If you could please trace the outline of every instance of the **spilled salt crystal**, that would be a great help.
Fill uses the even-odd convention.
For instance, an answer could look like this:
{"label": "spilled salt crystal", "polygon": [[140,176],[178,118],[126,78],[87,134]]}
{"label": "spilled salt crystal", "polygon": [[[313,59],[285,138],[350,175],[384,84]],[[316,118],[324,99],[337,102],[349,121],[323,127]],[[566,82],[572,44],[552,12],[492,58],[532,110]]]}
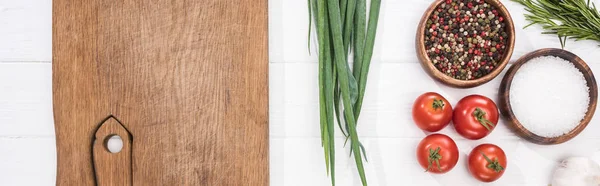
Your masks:
{"label": "spilled salt crystal", "polygon": [[583,75],[573,64],[566,60],[559,57],[549,56],[541,56],[533,59],[522,65],[513,78],[510,90],[510,103],[513,111],[517,119],[524,127],[533,133],[543,137],[557,137],[569,132],[575,128],[585,116],[590,99],[589,94],[589,89]]}

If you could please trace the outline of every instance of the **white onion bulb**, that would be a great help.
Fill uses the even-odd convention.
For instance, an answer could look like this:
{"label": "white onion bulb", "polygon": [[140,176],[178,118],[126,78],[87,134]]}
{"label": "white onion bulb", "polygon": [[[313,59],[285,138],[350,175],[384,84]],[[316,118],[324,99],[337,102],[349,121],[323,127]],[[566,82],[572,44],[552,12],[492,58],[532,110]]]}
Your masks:
{"label": "white onion bulb", "polygon": [[600,165],[588,158],[582,157],[572,157],[562,161],[557,167],[554,172],[552,180],[552,186],[600,186]]}

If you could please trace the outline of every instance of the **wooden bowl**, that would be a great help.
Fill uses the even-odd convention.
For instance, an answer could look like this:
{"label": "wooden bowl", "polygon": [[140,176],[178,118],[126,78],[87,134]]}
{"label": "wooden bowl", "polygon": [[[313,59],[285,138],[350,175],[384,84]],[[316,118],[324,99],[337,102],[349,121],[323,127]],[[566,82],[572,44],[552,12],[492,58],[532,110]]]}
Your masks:
{"label": "wooden bowl", "polygon": [[447,85],[462,88],[468,88],[478,86],[491,80],[501,73],[509,61],[514,49],[515,37],[515,33],[513,21],[508,11],[502,3],[498,0],[484,0],[489,4],[497,8],[499,14],[505,18],[506,28],[508,36],[508,41],[506,45],[506,50],[505,54],[497,66],[493,71],[486,75],[477,79],[471,80],[459,80],[446,75],[438,70],[433,64],[426,52],[424,38],[426,23],[428,19],[437,6],[441,4],[444,0],[437,0],[431,4],[424,14],[420,21],[416,35],[416,48],[418,57],[424,70],[433,78]]}
{"label": "wooden bowl", "polygon": [[[598,94],[597,85],[594,75],[586,63],[580,58],[574,54],[565,50],[549,48],[534,51],[518,59],[508,70],[501,83],[499,90],[499,108],[503,116],[507,119],[509,128],[510,128],[520,136],[534,143],[547,145],[552,144],[559,144],[567,141],[573,138],[583,131],[593,117],[596,107]],[[587,112],[585,116],[575,128],[569,132],[560,136],[551,138],[539,136],[524,128],[514,115],[510,102],[510,90],[513,78],[516,73],[523,64],[532,59],[541,56],[554,56],[559,57],[571,62],[581,72],[582,72],[589,88],[589,94],[590,100]]]}

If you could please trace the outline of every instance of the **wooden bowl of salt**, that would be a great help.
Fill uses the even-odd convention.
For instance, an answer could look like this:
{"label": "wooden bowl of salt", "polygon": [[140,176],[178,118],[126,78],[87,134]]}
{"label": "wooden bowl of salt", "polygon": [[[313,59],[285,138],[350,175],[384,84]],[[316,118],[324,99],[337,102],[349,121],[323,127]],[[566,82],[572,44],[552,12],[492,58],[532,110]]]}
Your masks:
{"label": "wooden bowl of salt", "polygon": [[[565,50],[549,48],[547,49],[541,49],[530,53],[518,59],[508,70],[501,83],[499,90],[499,108],[503,117],[508,120],[507,124],[512,130],[523,138],[533,143],[547,145],[563,143],[573,138],[583,131],[592,119],[596,108],[598,93],[596,80],[592,72],[586,63],[580,58],[574,54]],[[560,120],[572,114],[576,109],[564,108],[567,106],[554,104],[551,100],[547,104],[533,105],[527,105],[532,109],[525,111],[530,113],[538,109],[554,109],[559,108],[564,109],[564,115],[550,115],[546,114],[547,119],[552,121],[545,123],[539,123],[535,125],[528,123],[521,123],[535,120],[522,115],[518,118],[519,113],[515,113],[515,107],[523,108],[523,105],[511,105],[517,99],[511,101],[511,88],[515,89],[513,80],[517,81],[515,77],[520,69],[528,62],[538,60],[544,57],[551,60],[548,56],[552,56],[564,59],[569,62],[582,74],[588,89],[589,100],[587,106],[581,105],[582,109],[588,108],[579,122],[572,123],[573,127],[566,127],[563,133],[552,133],[546,131],[559,127],[552,124],[567,125],[570,123],[556,123],[555,120]],[[546,92],[542,91],[532,92],[523,94],[531,94],[530,99],[537,99],[531,97],[536,95],[543,96],[553,95],[556,92]],[[582,97],[571,96],[570,99],[580,99]],[[529,99],[523,102],[531,102]],[[559,92],[570,91],[570,90],[559,91]],[[557,86],[561,83],[556,82]],[[520,78],[518,81],[524,81]],[[562,76],[561,78],[569,79]]]}

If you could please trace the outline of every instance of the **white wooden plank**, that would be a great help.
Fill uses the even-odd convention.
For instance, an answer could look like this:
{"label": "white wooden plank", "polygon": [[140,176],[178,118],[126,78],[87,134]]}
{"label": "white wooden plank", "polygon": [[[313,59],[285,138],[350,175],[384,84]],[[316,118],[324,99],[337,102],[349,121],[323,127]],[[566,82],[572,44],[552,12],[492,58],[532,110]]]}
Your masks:
{"label": "white wooden plank", "polygon": [[[311,48],[312,55],[309,54],[308,45],[308,35],[309,25],[308,6],[307,1],[299,0],[284,0],[281,2],[282,8],[281,13],[282,21],[280,26],[282,33],[282,48],[277,49],[278,52],[280,49],[283,54],[283,61],[275,61],[278,62],[284,62],[288,63],[293,62],[316,62],[317,60],[316,44],[314,41]],[[314,31],[312,36],[315,36]],[[278,25],[274,25],[276,28]]]}
{"label": "white wooden plank", "polygon": [[41,136],[50,137],[54,136],[54,131],[52,111],[51,63],[0,63],[0,136]]}
{"label": "white wooden plank", "polygon": [[414,0],[403,0],[401,1],[382,1],[382,5],[380,13],[380,22],[378,26],[378,34],[376,38],[375,54],[379,53],[379,55],[374,55],[375,60],[379,60],[385,62],[397,62],[414,63],[418,62],[415,46],[415,38],[418,25],[424,11],[428,8],[432,1]]}
{"label": "white wooden plank", "polygon": [[37,62],[41,61],[46,62],[51,61],[52,23],[52,0],[0,0],[0,62],[4,61]]}
{"label": "white wooden plank", "polygon": [[53,137],[46,137],[42,138],[34,137],[0,137],[0,185],[23,185],[48,186],[55,185],[56,181],[56,156],[55,141]]}
{"label": "white wooden plank", "polygon": [[[376,44],[374,50],[373,60],[385,63],[418,63],[415,47],[415,36],[418,24],[422,15],[432,1],[412,0],[391,0],[382,2]],[[271,0],[269,5],[272,5],[270,17],[270,61],[276,63],[317,63],[316,48],[314,44],[311,51],[313,55],[309,55],[307,47],[308,17],[307,2],[303,1],[289,0],[279,1]],[[540,48],[561,48],[557,37],[553,35],[542,35],[543,29],[535,25],[525,29],[523,27],[529,24],[522,15],[526,13],[521,5],[511,1],[502,1],[511,14],[514,20],[516,36],[515,47],[511,60],[513,62],[525,54]],[[567,44],[566,49],[580,56],[589,63],[600,63],[597,59],[600,57],[598,43],[594,41],[581,41],[576,43],[570,40]],[[314,29],[312,41],[315,41]],[[600,3],[600,0],[595,0],[596,4]]]}
{"label": "white wooden plank", "polygon": [[[415,162],[414,149],[417,143],[427,134],[416,127],[411,118],[411,107],[415,98],[422,93],[428,91],[440,92],[453,104],[466,95],[481,94],[497,100],[499,85],[504,72],[497,78],[479,87],[468,89],[451,88],[436,82],[426,75],[418,63],[387,63],[374,61],[371,70],[365,103],[359,124],[359,133],[369,157],[369,162],[365,167],[370,185],[546,185],[554,167],[561,159],[571,156],[590,156],[596,160],[600,159],[600,139],[595,133],[600,127],[595,120],[576,138],[563,144],[550,146],[532,144],[518,137],[508,129],[503,118],[492,134],[482,140],[466,140],[456,133],[451,125],[440,131],[456,140],[461,152],[461,159],[455,170],[443,175],[430,175],[422,172]],[[273,185],[329,185],[324,166],[319,127],[317,76],[317,63],[271,63],[272,70],[278,69],[284,71],[273,74],[270,87],[277,87],[270,95],[278,104],[275,110],[271,108],[271,126],[276,126],[275,131],[271,131],[271,180]],[[466,157],[472,148],[483,143],[491,143],[499,145],[507,152],[509,161],[508,170],[500,180],[490,184],[483,184],[473,179],[466,169]],[[337,149],[337,185],[360,185],[352,159],[348,159],[348,149],[342,148],[343,137],[338,130],[336,137]],[[599,69],[599,64],[589,64],[593,70]],[[533,169],[531,165],[542,167]]]}
{"label": "white wooden plank", "polygon": [[[363,138],[362,140],[367,149],[369,162],[365,163],[367,179],[371,185],[494,185],[547,185],[554,166],[563,158],[550,157],[534,148],[530,148],[531,144],[519,139],[496,141],[494,143],[504,149],[508,157],[508,163],[506,171],[502,178],[493,183],[483,184],[476,180],[468,173],[466,160],[471,149],[480,144],[471,140],[456,140],[460,153],[459,162],[453,170],[445,174],[435,175],[424,172],[417,162],[415,155],[415,148],[421,139],[401,138]],[[271,148],[276,150],[271,152],[271,180],[273,185],[329,185],[329,180],[325,167],[322,149],[320,145],[320,138],[291,138],[281,139],[272,139]],[[349,157],[348,148],[342,148],[343,138],[336,138],[336,181],[338,185],[360,185],[354,163],[354,159]],[[568,155],[582,155],[589,156],[589,153],[568,153]],[[582,145],[593,145],[589,143],[578,143]],[[600,140],[595,140],[596,145]]]}
{"label": "white wooden plank", "polygon": [[[500,78],[498,78],[487,84],[474,89],[459,89],[447,87],[434,81],[423,72],[419,64],[413,63],[382,63],[374,62],[371,70],[364,103],[363,111],[361,115],[359,128],[361,135],[373,137],[421,137],[425,134],[412,123],[411,111],[414,99],[424,92],[430,91],[439,92],[443,95],[453,104],[466,95],[475,94],[482,94],[496,100]],[[272,136],[318,137],[320,133],[318,123],[319,119],[318,106],[317,72],[315,63],[286,63],[284,69],[285,88],[281,92],[277,87],[275,92],[271,92],[271,96],[283,96],[284,101],[283,112],[279,108],[270,110],[272,118],[283,118],[283,125],[277,121],[277,131],[271,131]],[[501,123],[490,137],[507,138],[515,138],[514,134],[504,125],[503,119]],[[444,130],[452,135],[456,134],[451,127]],[[307,125],[314,122],[316,125]]]}
{"label": "white wooden plank", "polygon": [[285,70],[284,63],[271,63],[269,66],[269,127],[270,137],[276,137],[274,136],[282,137],[284,136],[285,122],[284,123],[285,117],[284,101],[285,99],[284,95],[285,87]]}
{"label": "white wooden plank", "polygon": [[284,177],[285,161],[290,160],[283,156],[286,148],[284,143],[284,139],[278,138],[270,137],[269,144],[269,165],[270,183],[268,184],[275,186],[284,185]]}
{"label": "white wooden plank", "polygon": [[268,13],[269,14],[268,18],[269,25],[268,23],[269,41],[269,60],[277,62],[283,62],[283,54],[284,40],[283,33],[284,35],[283,28],[283,12],[284,10],[283,5],[283,1],[279,0],[268,0],[268,4],[269,8]]}

